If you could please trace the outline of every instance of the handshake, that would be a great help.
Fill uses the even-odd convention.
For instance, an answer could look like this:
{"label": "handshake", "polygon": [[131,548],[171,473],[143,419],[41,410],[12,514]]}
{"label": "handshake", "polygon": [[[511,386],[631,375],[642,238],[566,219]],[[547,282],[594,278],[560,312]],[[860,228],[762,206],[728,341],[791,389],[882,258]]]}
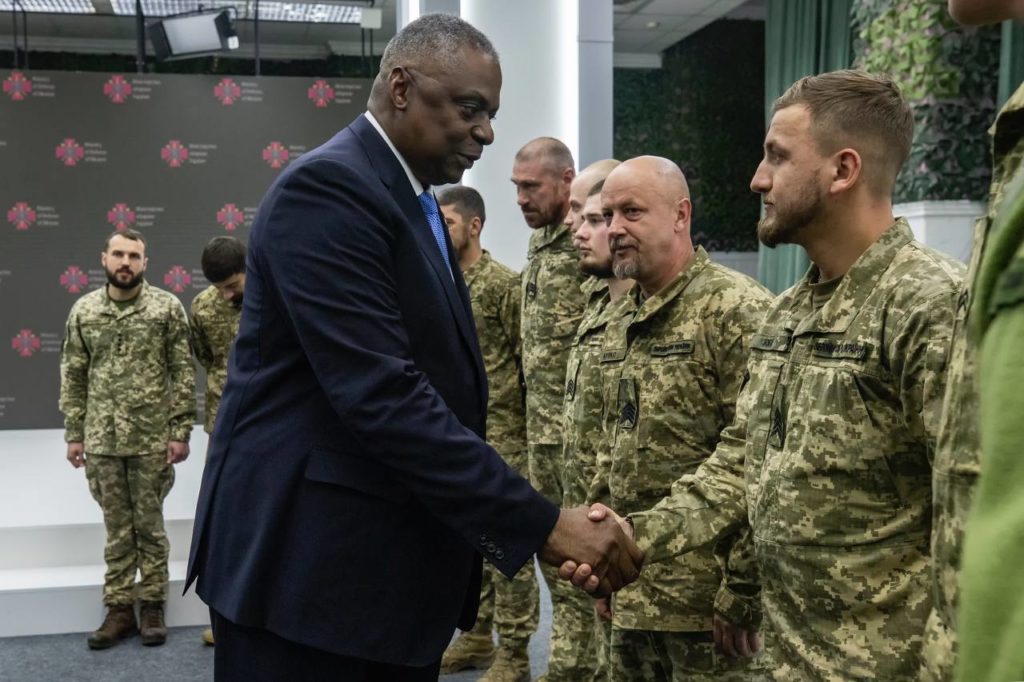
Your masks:
{"label": "handshake", "polygon": [[559,517],[544,546],[539,553],[539,558],[546,563],[559,567],[559,576],[596,597],[605,597],[633,582],[639,577],[644,555],[633,540],[632,528],[628,522],[603,505],[596,504],[589,508],[584,506],[561,510]]}

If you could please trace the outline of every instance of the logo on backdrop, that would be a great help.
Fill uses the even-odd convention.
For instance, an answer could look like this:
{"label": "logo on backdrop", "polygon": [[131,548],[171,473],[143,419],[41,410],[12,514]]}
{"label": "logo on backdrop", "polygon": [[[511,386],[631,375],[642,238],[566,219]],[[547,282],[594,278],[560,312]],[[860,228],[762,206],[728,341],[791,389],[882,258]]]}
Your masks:
{"label": "logo on backdrop", "polygon": [[274,141],[269,144],[262,152],[262,158],[271,168],[278,169],[284,166],[289,161],[289,152],[287,148],[283,146],[280,142]]}
{"label": "logo on backdrop", "polygon": [[62,162],[65,166],[75,166],[84,156],[84,148],[73,138],[66,138],[56,147],[55,154],[56,158]]}
{"label": "logo on backdrop", "polygon": [[216,213],[217,222],[227,231],[233,231],[244,222],[244,214],[234,203],[227,203]]}
{"label": "logo on backdrop", "polygon": [[7,79],[3,83],[3,92],[9,96],[12,101],[23,101],[32,91],[32,81],[19,71],[13,71]]}
{"label": "logo on backdrop", "polygon": [[133,90],[132,85],[125,80],[123,76],[119,75],[114,75],[104,84],[103,89],[104,95],[108,97],[113,103],[122,104],[131,95]]}
{"label": "logo on backdrop", "polygon": [[178,168],[188,159],[189,153],[187,148],[178,140],[171,140],[161,149],[161,159],[173,168]]}
{"label": "logo on backdrop", "polygon": [[234,82],[231,78],[223,78],[214,88],[214,95],[224,106],[229,106],[235,103],[241,97],[241,89],[239,85]]}
{"label": "logo on backdrop", "polygon": [[76,294],[81,292],[88,284],[88,275],[77,266],[71,265],[60,275],[60,283],[69,293]]}
{"label": "logo on backdrop", "polygon": [[181,293],[192,283],[192,277],[181,265],[175,265],[164,276],[164,283],[169,289],[175,293]]}
{"label": "logo on backdrop", "polygon": [[12,340],[11,345],[13,350],[17,352],[22,357],[30,357],[41,348],[41,340],[29,329],[22,329]]}
{"label": "logo on backdrop", "polygon": [[26,230],[36,221],[37,217],[36,211],[24,202],[17,202],[7,213],[7,220],[18,230]]}
{"label": "logo on backdrop", "polygon": [[325,81],[321,79],[316,81],[308,88],[307,93],[309,100],[313,102],[317,108],[325,108],[334,98],[334,89]]}
{"label": "logo on backdrop", "polygon": [[107,221],[118,231],[124,231],[136,223],[136,216],[135,211],[131,210],[125,203],[116,203],[107,213]]}

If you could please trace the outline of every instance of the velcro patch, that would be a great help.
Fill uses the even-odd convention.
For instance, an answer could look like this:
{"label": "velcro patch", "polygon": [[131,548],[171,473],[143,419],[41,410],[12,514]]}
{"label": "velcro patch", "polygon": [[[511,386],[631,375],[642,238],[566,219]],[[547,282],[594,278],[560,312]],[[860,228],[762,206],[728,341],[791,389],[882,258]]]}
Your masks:
{"label": "velcro patch", "polygon": [[782,352],[788,350],[790,345],[791,339],[790,335],[783,335],[775,336],[758,334],[754,336],[751,344],[751,348],[761,350],[778,352]]}
{"label": "velcro patch", "polygon": [[682,340],[664,344],[658,344],[652,345],[650,352],[651,356],[658,357],[692,354],[695,349],[695,342],[688,340]]}
{"label": "velcro patch", "polygon": [[812,348],[812,352],[814,356],[836,359],[849,359],[862,361],[868,358],[871,352],[871,345],[847,341],[835,341],[826,339],[815,341]]}

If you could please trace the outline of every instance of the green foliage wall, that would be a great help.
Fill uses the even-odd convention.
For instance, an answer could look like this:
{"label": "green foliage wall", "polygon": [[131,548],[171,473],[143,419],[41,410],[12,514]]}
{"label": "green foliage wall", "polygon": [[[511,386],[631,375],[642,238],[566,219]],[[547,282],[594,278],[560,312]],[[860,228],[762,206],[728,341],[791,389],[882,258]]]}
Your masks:
{"label": "green foliage wall", "polygon": [[914,111],[915,131],[910,156],[897,182],[894,200],[898,202],[929,200],[983,200],[987,195],[990,172],[989,145],[986,130],[994,118],[999,66],[1000,30],[998,26],[979,28],[962,28],[949,17],[946,0],[858,0],[852,7],[855,65],[871,72],[888,74],[900,84]]}
{"label": "green foliage wall", "polygon": [[760,160],[764,131],[764,23],[756,21],[718,20],[664,52],[662,70],[614,69],[614,157],[624,159],[645,154],[660,155],[678,162],[687,177],[694,205],[693,235],[696,242],[715,250],[753,251],[757,249],[756,230],[760,207],[759,198],[749,190],[749,182]]}

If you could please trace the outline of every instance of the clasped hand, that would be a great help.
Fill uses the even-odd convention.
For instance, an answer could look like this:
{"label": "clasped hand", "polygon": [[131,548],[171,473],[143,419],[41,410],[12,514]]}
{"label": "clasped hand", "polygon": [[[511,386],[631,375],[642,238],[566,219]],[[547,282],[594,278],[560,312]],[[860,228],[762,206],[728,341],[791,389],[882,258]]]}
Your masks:
{"label": "clasped hand", "polygon": [[540,559],[559,568],[559,576],[597,597],[606,596],[635,581],[639,576],[643,561],[643,553],[632,540],[632,530],[628,523],[603,505],[594,505],[590,508],[582,507],[561,510],[557,523],[540,554]]}

